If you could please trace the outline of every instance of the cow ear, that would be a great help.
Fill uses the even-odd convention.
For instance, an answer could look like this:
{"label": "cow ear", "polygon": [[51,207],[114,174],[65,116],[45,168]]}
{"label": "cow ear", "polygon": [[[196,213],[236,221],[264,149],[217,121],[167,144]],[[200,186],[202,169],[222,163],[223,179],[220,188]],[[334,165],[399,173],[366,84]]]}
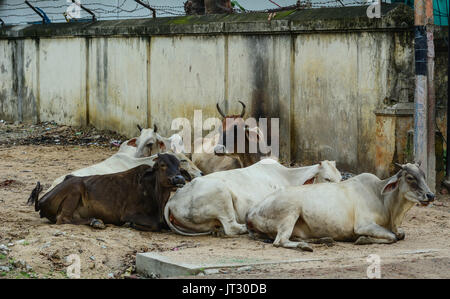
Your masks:
{"label": "cow ear", "polygon": [[137,139],[135,138],[132,139],[127,142],[127,145],[133,147],[137,147],[136,143]]}
{"label": "cow ear", "polygon": [[381,194],[383,195],[387,193],[389,193],[397,189],[398,187],[398,176],[396,175],[394,176],[393,176],[383,188]]}
{"label": "cow ear", "polygon": [[188,171],[182,168],[180,168],[180,172],[182,176],[183,176],[186,181],[191,181],[192,179],[192,178]]}
{"label": "cow ear", "polygon": [[165,143],[161,141],[158,141],[157,143],[160,150],[161,151],[165,151],[166,149]]}

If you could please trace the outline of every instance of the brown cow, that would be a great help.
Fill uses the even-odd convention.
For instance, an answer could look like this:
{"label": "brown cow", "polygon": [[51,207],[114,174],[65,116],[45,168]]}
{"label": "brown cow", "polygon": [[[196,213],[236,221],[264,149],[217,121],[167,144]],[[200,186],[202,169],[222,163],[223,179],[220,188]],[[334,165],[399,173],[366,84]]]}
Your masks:
{"label": "brown cow", "polygon": [[[245,104],[240,101],[238,102],[244,107],[240,115],[234,115],[226,116],[221,110],[218,103],[216,106],[219,113],[223,118],[222,122],[221,141],[214,151],[216,155],[224,155],[238,159],[242,167],[247,167],[259,161],[263,155],[258,152],[254,153],[250,153],[250,143],[257,145],[260,139],[264,139],[263,133],[258,127],[250,128],[245,122],[243,118],[245,114],[246,108]],[[227,147],[227,135],[233,134],[233,140],[234,144],[233,153],[226,154],[225,148]],[[244,142],[243,149],[239,150],[238,141],[239,134],[244,133]]]}
{"label": "brown cow", "polygon": [[[218,111],[222,118],[222,128],[215,137],[209,139],[203,138],[195,141],[195,143],[200,142],[203,144],[203,148],[207,147],[214,148],[214,153],[192,153],[192,160],[197,167],[205,174],[221,171],[245,167],[252,165],[260,160],[262,156],[259,152],[255,153],[250,153],[250,143],[257,144],[261,138],[265,139],[259,127],[250,128],[245,122],[243,118],[246,111],[246,107],[244,103],[239,101],[243,108],[240,114],[232,115],[225,115],[217,102],[216,106]],[[232,135],[234,144],[233,153],[226,153],[227,136]],[[238,138],[242,134],[245,142],[243,145],[243,153],[239,153]]]}
{"label": "brown cow", "polygon": [[150,231],[158,231],[165,227],[163,216],[163,209],[172,191],[185,184],[185,180],[180,171],[178,158],[170,154],[159,154],[154,166],[142,165],[123,172],[105,175],[97,175],[82,177],[69,176],[52,190],[38,200],[38,196],[42,189],[39,183],[31,195],[28,204],[35,204],[35,210],[40,212],[41,218],[46,217],[52,222],[58,224],[88,224],[95,228],[105,228],[104,224],[122,225],[128,223],[136,229]]}

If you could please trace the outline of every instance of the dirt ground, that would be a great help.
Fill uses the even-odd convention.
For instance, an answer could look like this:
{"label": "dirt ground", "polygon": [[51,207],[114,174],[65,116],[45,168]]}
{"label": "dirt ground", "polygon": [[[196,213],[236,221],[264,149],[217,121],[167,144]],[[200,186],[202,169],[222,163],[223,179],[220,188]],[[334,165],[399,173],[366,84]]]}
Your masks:
{"label": "dirt ground", "polygon": [[[231,254],[244,258],[267,255],[305,258],[311,260],[289,264],[261,265],[238,269],[225,268],[214,274],[196,277],[201,278],[366,278],[366,271],[369,264],[366,259],[370,254],[378,254],[381,259],[381,274],[383,278],[450,278],[450,196],[439,195],[434,205],[426,207],[414,207],[407,215],[402,227],[406,233],[406,240],[390,245],[356,246],[350,243],[337,243],[332,248],[325,245],[313,245],[314,253],[275,248],[270,244],[252,240],[246,235],[237,238],[191,237],[178,236],[170,232],[155,233],[138,231],[125,227],[107,226],[106,230],[95,230],[87,226],[62,225],[58,226],[51,224],[45,219],[40,219],[39,214],[24,204],[38,180],[48,189],[54,179],[73,170],[97,163],[112,155],[117,149],[115,136],[101,137],[102,143],[86,142],[89,133],[80,146],[75,143],[65,145],[53,144],[54,140],[36,145],[22,140],[33,132],[20,126],[0,124],[0,278],[65,278],[68,264],[66,257],[74,253],[80,256],[82,278],[140,278],[134,273],[135,253],[151,251],[201,259],[211,254],[218,256]],[[75,136],[83,135],[74,130],[69,131]],[[61,129],[55,126],[46,131],[56,131]],[[34,134],[40,135],[41,131]]]}

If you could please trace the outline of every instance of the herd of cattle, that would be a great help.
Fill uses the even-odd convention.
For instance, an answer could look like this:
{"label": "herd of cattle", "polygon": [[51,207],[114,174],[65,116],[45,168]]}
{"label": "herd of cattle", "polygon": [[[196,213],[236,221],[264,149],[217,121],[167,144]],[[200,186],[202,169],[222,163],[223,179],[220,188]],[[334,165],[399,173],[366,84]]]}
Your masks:
{"label": "herd of cattle", "polygon": [[[308,242],[353,241],[357,244],[392,243],[402,239],[406,236],[399,228],[407,211],[416,204],[426,205],[434,199],[419,164],[398,165],[399,171],[393,176],[384,180],[366,172],[344,181],[334,162],[323,161],[315,165],[296,168],[287,168],[268,156],[246,153],[241,154],[213,153],[192,154],[184,153],[183,140],[177,133],[167,139],[158,134],[156,125],[153,129],[142,129],[139,125],[140,136],[123,142],[118,152],[102,162],[57,178],[47,192],[39,200],[39,195],[43,188],[39,182],[27,201],[44,217],[57,224],[86,224],[99,229],[104,228],[105,224],[128,225],[139,230],[156,231],[169,229],[178,234],[192,236],[211,234],[232,236],[247,233],[255,239],[272,239],[275,246],[313,251]],[[250,128],[241,121],[245,113],[245,104],[241,102],[244,111],[237,115],[227,116],[216,106],[223,119],[223,125],[212,140],[201,140],[204,146],[225,146],[225,135],[244,129],[247,143],[252,142],[251,136],[264,137],[258,128]],[[226,119],[234,119],[233,126],[227,126]],[[248,134],[251,130],[257,134]]]}

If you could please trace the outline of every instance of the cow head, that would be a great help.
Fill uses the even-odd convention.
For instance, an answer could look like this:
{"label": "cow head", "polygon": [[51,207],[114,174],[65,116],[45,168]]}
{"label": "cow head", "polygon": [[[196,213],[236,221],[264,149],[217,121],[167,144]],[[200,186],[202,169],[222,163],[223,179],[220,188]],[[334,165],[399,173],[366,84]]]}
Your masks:
{"label": "cow head", "polygon": [[382,190],[383,195],[394,191],[398,191],[400,197],[405,199],[413,203],[418,203],[422,205],[427,205],[434,200],[435,196],[428,186],[425,180],[425,173],[420,168],[420,163],[413,164],[409,163],[403,165],[395,163],[395,165],[400,169],[398,173],[392,177],[391,177]]}
{"label": "cow head", "polygon": [[161,187],[165,188],[174,189],[184,186],[186,181],[182,174],[180,167],[180,163],[177,157],[171,154],[157,154],[157,158],[151,170],[151,172],[155,174],[159,183]]}
{"label": "cow head", "polygon": [[137,126],[140,132],[140,136],[136,138],[131,139],[128,143],[128,145],[136,147],[135,157],[138,158],[142,157],[146,157],[165,151],[166,147],[162,139],[157,133],[157,127],[155,124],[153,129],[143,129],[139,124]]}
{"label": "cow head", "polygon": [[342,179],[341,173],[339,171],[336,167],[336,162],[334,161],[330,161],[324,160],[326,161],[321,161],[319,164],[319,170],[315,180],[314,183],[333,182],[340,182]]}
{"label": "cow head", "polygon": [[186,181],[190,181],[198,177],[199,177],[203,176],[203,172],[188,158],[182,153],[180,153],[174,152],[173,154],[178,158],[180,165],[180,171]]}

